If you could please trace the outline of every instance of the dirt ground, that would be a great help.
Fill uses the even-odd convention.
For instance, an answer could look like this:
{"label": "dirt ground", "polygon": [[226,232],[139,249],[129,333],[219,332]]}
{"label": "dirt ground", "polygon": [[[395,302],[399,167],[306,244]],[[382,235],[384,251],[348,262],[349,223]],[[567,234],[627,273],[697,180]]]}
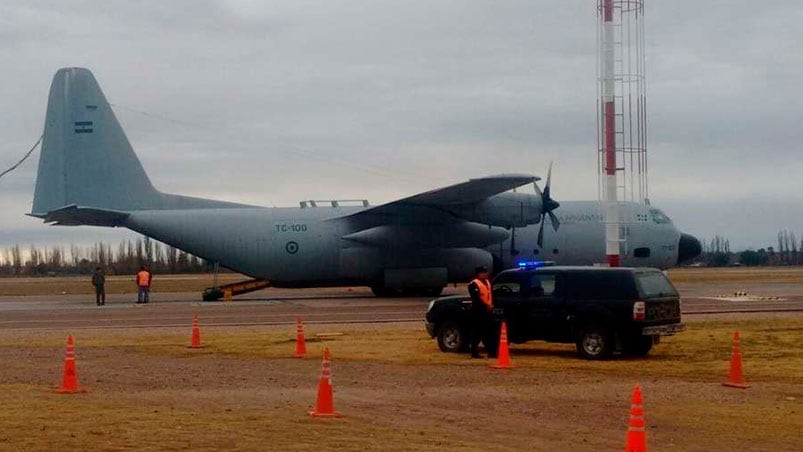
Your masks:
{"label": "dirt ground", "polygon": [[[461,355],[441,354],[419,325],[366,326],[346,325],[310,326],[307,359],[292,359],[292,332],[283,327],[204,328],[204,350],[188,350],[189,330],[171,328],[140,330],[81,330],[76,338],[79,378],[89,393],[61,396],[50,391],[59,382],[65,331],[0,330],[0,407],[0,450],[199,450],[491,450],[621,450],[624,444],[632,386],[639,382],[644,389],[649,450],[799,450],[803,439],[803,360],[799,345],[803,337],[803,316],[690,323],[688,331],[665,341],[646,359],[615,359],[606,363],[578,360],[571,346],[536,343],[513,346],[512,359],[517,368],[506,371],[490,370],[488,360],[471,360]],[[346,417],[332,420],[309,419],[306,412],[314,401],[322,347],[332,349],[336,406]],[[720,386],[729,362],[732,331],[741,329],[746,378],[754,385],[745,391]],[[334,333],[324,341],[315,339],[317,333]]]}

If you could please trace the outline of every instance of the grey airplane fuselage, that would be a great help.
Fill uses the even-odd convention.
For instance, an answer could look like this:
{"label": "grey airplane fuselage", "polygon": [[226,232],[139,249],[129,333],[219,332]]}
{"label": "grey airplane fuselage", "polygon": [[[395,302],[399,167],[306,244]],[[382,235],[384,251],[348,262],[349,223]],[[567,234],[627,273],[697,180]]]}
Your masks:
{"label": "grey airplane fuselage", "polygon": [[[348,220],[348,215],[363,211],[365,207],[325,206],[301,208],[247,208],[135,211],[127,218],[123,226],[250,276],[268,280],[275,286],[298,287],[353,285],[377,285],[387,278],[386,272],[408,269],[426,269],[430,274],[418,272],[416,278],[439,277],[433,275],[440,268],[448,283],[468,280],[477,265],[493,266],[496,271],[515,266],[519,261],[549,260],[564,265],[589,265],[605,261],[604,230],[599,202],[594,201],[563,202],[556,213],[561,222],[560,231],[547,230],[543,247],[536,246],[538,224],[509,230],[508,238],[501,243],[484,248],[447,248],[448,243],[413,244],[402,241],[398,245],[368,246],[342,239],[355,230]],[[677,264],[681,232],[657,209],[635,203],[621,203],[623,265],[666,268]],[[643,257],[634,257],[636,249],[641,249]]]}

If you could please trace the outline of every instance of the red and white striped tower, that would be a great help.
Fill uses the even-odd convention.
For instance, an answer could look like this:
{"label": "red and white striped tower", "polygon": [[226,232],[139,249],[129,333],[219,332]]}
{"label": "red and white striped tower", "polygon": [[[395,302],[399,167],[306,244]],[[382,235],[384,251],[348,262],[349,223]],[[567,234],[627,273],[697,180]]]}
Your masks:
{"label": "red and white striped tower", "polygon": [[644,0],[597,0],[598,16],[598,140],[599,192],[605,226],[606,260],[609,266],[615,267],[620,265],[620,254],[627,254],[628,223],[637,220],[630,218],[620,218],[619,200],[648,203],[647,190],[646,143],[646,115],[644,41]]}

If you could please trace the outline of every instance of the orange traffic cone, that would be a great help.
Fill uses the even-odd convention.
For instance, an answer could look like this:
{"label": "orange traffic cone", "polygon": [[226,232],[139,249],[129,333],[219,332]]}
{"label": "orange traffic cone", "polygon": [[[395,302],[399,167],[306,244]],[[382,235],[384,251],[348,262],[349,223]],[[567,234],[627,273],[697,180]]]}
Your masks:
{"label": "orange traffic cone", "polygon": [[200,331],[198,316],[195,314],[192,324],[191,340],[191,344],[189,348],[202,348],[201,338]]}
{"label": "orange traffic cone", "polygon": [[745,383],[742,368],[742,358],[740,350],[740,335],[739,331],[735,331],[733,338],[733,341],[729,375],[728,380],[722,383],[725,386],[746,389],[750,387],[750,385]]}
{"label": "orange traffic cone", "polygon": [[508,369],[513,368],[510,362],[508,343],[506,322],[502,321],[501,330],[496,364],[495,364],[490,367],[497,369]]}
{"label": "orange traffic cone", "polygon": [[306,350],[305,339],[303,324],[300,318],[298,318],[296,328],[296,348],[295,352],[294,357],[299,358],[304,358],[307,352]]}
{"label": "orange traffic cone", "polygon": [[315,408],[308,414],[313,417],[342,417],[340,413],[334,410],[333,397],[333,390],[331,372],[331,355],[329,349],[325,348],[323,354],[321,375],[319,380],[316,404]]}
{"label": "orange traffic cone", "polygon": [[625,451],[628,452],[647,452],[646,444],[645,425],[641,387],[639,385],[635,385],[632,396],[629,425],[627,433]]}
{"label": "orange traffic cone", "polygon": [[67,345],[61,386],[56,391],[57,393],[68,394],[86,392],[80,388],[77,377],[75,360],[74,339],[72,335],[69,335],[67,339]]}

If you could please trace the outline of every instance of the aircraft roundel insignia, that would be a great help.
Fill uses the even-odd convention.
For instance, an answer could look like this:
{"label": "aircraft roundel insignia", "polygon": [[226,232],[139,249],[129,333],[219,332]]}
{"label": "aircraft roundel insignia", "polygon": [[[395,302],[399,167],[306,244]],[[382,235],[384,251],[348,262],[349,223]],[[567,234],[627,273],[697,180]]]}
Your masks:
{"label": "aircraft roundel insignia", "polygon": [[295,254],[299,251],[299,247],[298,243],[294,241],[289,241],[291,242],[287,242],[285,249],[286,249],[287,253],[291,254]]}

